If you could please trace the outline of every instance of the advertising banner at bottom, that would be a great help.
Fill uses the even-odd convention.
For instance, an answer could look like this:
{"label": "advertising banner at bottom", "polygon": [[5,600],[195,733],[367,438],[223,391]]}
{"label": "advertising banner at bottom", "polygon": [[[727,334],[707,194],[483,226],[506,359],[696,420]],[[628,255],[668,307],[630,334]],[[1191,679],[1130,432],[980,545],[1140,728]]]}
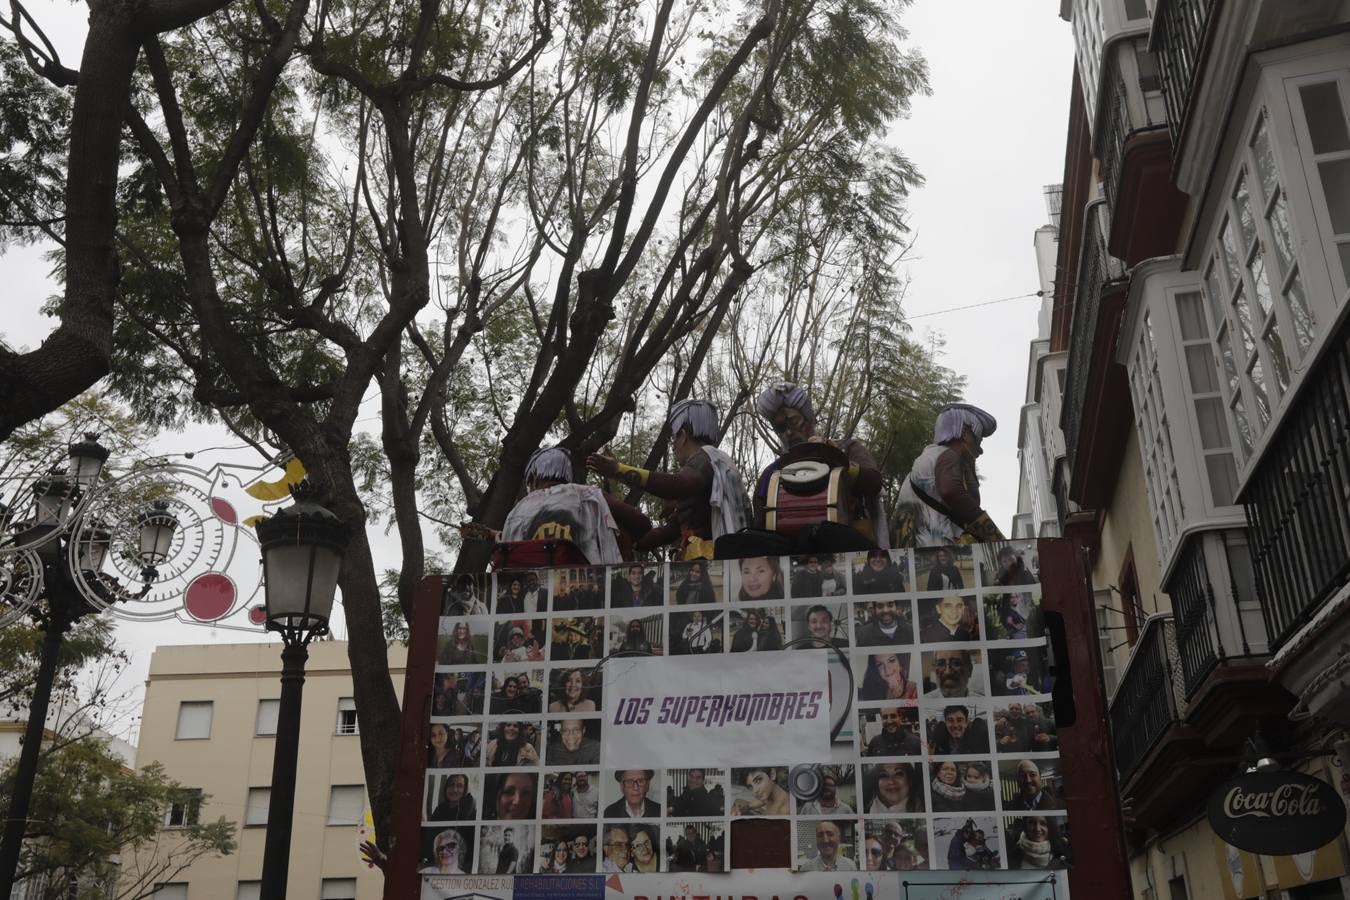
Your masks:
{"label": "advertising banner at bottom", "polygon": [[423,876],[422,900],[552,900],[557,897],[578,900],[891,900],[1061,900],[1069,896],[1064,873],[1004,871],[974,872],[964,875],[948,872],[841,872],[795,873],[784,870],[747,870],[716,874],[688,873],[551,876]]}

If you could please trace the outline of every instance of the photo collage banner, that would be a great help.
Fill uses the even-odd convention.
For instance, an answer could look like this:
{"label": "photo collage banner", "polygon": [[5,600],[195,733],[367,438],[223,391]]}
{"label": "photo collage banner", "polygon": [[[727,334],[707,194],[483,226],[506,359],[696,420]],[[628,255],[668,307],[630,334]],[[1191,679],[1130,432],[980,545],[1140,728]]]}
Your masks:
{"label": "photo collage banner", "polygon": [[[425,878],[459,875],[720,872],[750,868],[807,871],[1063,870],[1071,859],[1034,540],[993,544],[791,557],[519,570],[447,577],[440,618],[422,807],[421,871]],[[651,741],[650,759],[632,738],[641,706],[662,723],[737,725],[733,750],[715,746],[716,737]],[[805,722],[815,740],[782,740],[787,722]],[[623,758],[605,753],[611,735]],[[693,692],[691,683],[729,686]]]}

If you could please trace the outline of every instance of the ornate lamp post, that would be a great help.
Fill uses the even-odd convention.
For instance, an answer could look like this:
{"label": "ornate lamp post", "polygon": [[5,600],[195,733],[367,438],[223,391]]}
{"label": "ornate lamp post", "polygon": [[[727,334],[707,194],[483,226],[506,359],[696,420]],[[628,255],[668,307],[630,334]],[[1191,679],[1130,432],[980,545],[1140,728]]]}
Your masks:
{"label": "ornate lamp post", "polygon": [[[69,472],[53,471],[33,485],[33,519],[15,522],[14,512],[5,510],[6,544],[33,551],[14,570],[47,600],[44,608],[36,606],[29,610],[44,633],[34,692],[0,846],[0,897],[8,897],[12,889],[27,825],[27,819],[61,646],[68,631],[81,617],[101,610],[81,590],[81,583],[95,585],[95,590],[106,587],[99,572],[109,551],[113,533],[99,521],[87,522],[78,514],[83,500],[96,483],[110,454],[93,435],[86,435],[84,440],[69,447]],[[153,580],[153,568],[145,561],[147,580]],[[113,599],[114,591],[106,591],[102,601]],[[163,523],[171,532],[175,524]]]}
{"label": "ornate lamp post", "polygon": [[297,502],[255,525],[262,552],[267,630],[279,632],[283,640],[281,686],[267,829],[261,880],[261,900],[286,900],[305,663],[308,657],[307,644],[316,637],[326,634],[343,556],[348,539],[348,528],[333,514],[313,500],[306,484],[291,489]]}

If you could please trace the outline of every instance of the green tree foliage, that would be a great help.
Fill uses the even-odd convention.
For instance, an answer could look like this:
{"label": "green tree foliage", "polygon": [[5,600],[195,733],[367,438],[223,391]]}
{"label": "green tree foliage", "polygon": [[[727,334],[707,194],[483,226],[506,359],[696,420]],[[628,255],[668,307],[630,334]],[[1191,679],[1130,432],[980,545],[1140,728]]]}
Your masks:
{"label": "green tree foliage", "polygon": [[[228,855],[235,850],[235,824],[222,818],[212,822],[201,822],[199,812],[207,797],[188,791],[166,775],[158,762],[132,772],[103,740],[87,736],[43,751],[34,792],[26,841],[21,854],[18,884],[32,887],[26,896],[66,900],[73,897],[82,900],[137,900],[152,896],[158,884],[172,880],[195,861],[206,856]],[[15,760],[0,769],[0,807],[7,808]],[[183,813],[180,827],[165,831],[166,814],[176,802]]]}

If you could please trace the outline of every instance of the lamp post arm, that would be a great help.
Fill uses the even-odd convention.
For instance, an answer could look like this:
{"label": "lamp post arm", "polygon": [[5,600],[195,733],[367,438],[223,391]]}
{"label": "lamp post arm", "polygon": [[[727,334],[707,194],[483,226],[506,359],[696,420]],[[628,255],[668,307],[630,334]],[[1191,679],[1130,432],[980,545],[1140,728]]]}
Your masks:
{"label": "lamp post arm", "polygon": [[28,715],[23,744],[11,794],[11,801],[0,842],[0,897],[11,896],[26,830],[29,808],[40,757],[40,752],[61,646],[70,623],[63,617],[53,616],[46,622],[38,673]]}
{"label": "lamp post arm", "polygon": [[283,664],[265,846],[260,889],[260,900],[286,900],[300,732],[304,671],[308,656],[306,641],[288,639],[281,655]]}

